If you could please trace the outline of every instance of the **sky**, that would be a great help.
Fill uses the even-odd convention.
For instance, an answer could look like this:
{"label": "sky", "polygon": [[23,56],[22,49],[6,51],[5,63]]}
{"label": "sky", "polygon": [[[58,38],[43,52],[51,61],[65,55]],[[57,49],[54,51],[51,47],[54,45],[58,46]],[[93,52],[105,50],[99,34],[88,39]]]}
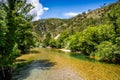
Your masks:
{"label": "sky", "polygon": [[30,13],[36,14],[36,17],[33,19],[36,20],[48,18],[59,18],[64,19],[73,17],[85,11],[87,12],[89,8],[90,9],[93,10],[97,8],[101,8],[99,7],[103,6],[104,3],[107,5],[111,3],[118,1],[116,0],[27,0],[28,3],[32,3],[35,8],[33,10],[32,9]]}

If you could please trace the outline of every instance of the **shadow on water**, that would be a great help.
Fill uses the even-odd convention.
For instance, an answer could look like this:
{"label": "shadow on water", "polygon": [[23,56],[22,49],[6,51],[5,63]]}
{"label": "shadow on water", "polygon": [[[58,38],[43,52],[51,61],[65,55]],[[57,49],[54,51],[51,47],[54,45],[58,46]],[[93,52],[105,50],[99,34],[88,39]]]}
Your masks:
{"label": "shadow on water", "polygon": [[24,62],[17,65],[17,69],[15,71],[13,75],[13,79],[11,80],[23,80],[30,76],[30,72],[34,69],[43,70],[48,70],[56,64],[55,62],[51,62],[48,60],[33,60],[35,61],[28,62]]}

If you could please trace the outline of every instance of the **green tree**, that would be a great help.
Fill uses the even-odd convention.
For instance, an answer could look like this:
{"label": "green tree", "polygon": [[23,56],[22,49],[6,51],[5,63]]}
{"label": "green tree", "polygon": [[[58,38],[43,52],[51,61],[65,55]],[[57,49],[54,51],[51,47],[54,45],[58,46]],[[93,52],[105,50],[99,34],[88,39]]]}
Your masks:
{"label": "green tree", "polygon": [[104,41],[108,41],[113,39],[115,35],[115,33],[112,27],[113,26],[107,25],[100,25],[96,27],[89,27],[82,32],[78,33],[80,34],[76,34],[72,36],[71,36],[69,48],[74,51],[80,51],[84,53],[90,54],[96,50],[96,46],[100,44],[100,43]]}
{"label": "green tree", "polygon": [[[2,80],[10,80],[11,68],[16,57],[17,53],[19,53],[18,46],[19,48],[19,43],[15,40],[18,39],[18,37],[21,41],[23,40],[19,38],[20,36],[18,36],[19,32],[18,30],[22,30],[23,27],[25,27],[27,28],[24,29],[28,31],[30,29],[26,27],[27,26],[29,27],[28,25],[32,19],[32,16],[28,14],[29,12],[33,7],[31,4],[26,4],[26,0],[2,0],[0,3],[0,9],[1,7],[0,11],[1,13],[0,25],[1,23],[0,28],[0,33],[1,31],[0,38],[0,50],[1,48],[0,54],[1,62],[0,60],[1,64],[0,62],[0,68],[3,73],[6,73],[2,75],[1,74],[0,79],[2,76]],[[22,36],[28,34],[28,32],[24,32],[27,33],[25,34],[21,34],[21,36]],[[4,70],[7,70],[7,72],[4,72]],[[26,41],[28,41],[27,39]]]}
{"label": "green tree", "polygon": [[97,47],[97,51],[95,53],[95,59],[102,61],[113,62],[117,61],[116,60],[116,55],[120,55],[120,51],[117,45],[114,45],[112,42],[106,41],[104,42],[103,42],[99,45]]}
{"label": "green tree", "polygon": [[65,42],[66,38],[67,38],[74,33],[73,28],[74,27],[71,27],[67,30],[65,30],[60,33],[60,35],[56,41],[57,48],[62,48],[66,47],[66,43],[65,45],[66,40]]}
{"label": "green tree", "polygon": [[5,18],[6,18],[6,14],[4,10],[3,11],[0,5],[0,16],[1,14],[0,19],[0,50],[3,50],[1,51],[0,52],[0,65],[1,67],[4,63],[5,62],[1,60],[4,60],[5,48],[6,44],[5,46],[6,41],[5,43],[6,35],[6,34],[8,30],[8,27],[7,29]]}
{"label": "green tree", "polygon": [[[79,51],[80,45],[79,47],[80,42],[79,41],[80,33],[76,33],[76,34],[69,37],[69,49],[74,52],[77,51]],[[68,44],[68,41],[67,42]]]}
{"label": "green tree", "polygon": [[51,35],[52,34],[48,33],[45,35],[45,39],[43,41],[43,46],[45,47],[49,46],[49,43],[51,39]]}
{"label": "green tree", "polygon": [[[33,26],[30,21],[31,21],[32,18],[28,20],[25,20],[19,21],[19,24],[16,32],[17,36],[16,41],[18,43],[18,47],[20,50],[22,54],[27,53],[29,52],[30,48],[31,47],[35,46],[35,44],[37,41],[37,34],[36,36],[35,32],[32,31],[33,27]],[[30,15],[29,17],[31,17]]]}
{"label": "green tree", "polygon": [[56,42],[54,38],[51,38],[49,42],[50,47],[55,48],[57,47]]}

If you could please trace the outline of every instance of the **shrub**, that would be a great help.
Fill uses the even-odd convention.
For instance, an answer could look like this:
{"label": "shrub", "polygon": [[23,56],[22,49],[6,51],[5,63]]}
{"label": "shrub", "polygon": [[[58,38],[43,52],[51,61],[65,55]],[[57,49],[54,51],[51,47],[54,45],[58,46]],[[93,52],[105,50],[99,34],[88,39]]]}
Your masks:
{"label": "shrub", "polygon": [[71,38],[69,48],[73,51],[80,51],[84,53],[85,55],[86,53],[89,54],[95,50],[95,46],[97,45],[97,40],[98,42],[97,37],[97,27],[90,27],[88,28],[82,32],[78,33],[74,34],[76,35],[71,36]]}
{"label": "shrub", "polygon": [[96,50],[96,46],[102,42],[112,40],[114,38],[115,34],[114,30],[113,30],[112,26],[108,25],[100,25],[96,27],[89,27],[82,32],[79,33],[72,36],[71,35],[70,41],[70,45],[69,46],[71,50],[76,51],[76,50],[80,51],[84,53],[90,54]]}
{"label": "shrub", "polygon": [[56,46],[56,42],[55,39],[52,38],[49,42],[49,46],[53,48],[57,47]]}
{"label": "shrub", "polygon": [[[68,47],[71,51],[75,52],[73,51],[79,51],[80,43],[79,41],[80,33],[76,33],[76,34],[69,37],[69,45],[68,46],[70,47]],[[68,42],[67,40],[66,42]]]}
{"label": "shrub", "polygon": [[120,52],[116,44],[115,46],[112,42],[106,41],[102,42],[99,46],[98,44],[97,49],[95,53],[95,59],[100,60],[98,61],[103,61],[114,62],[115,60],[116,54],[119,54]]}
{"label": "shrub", "polygon": [[120,37],[117,37],[115,41],[115,42],[119,47],[120,45]]}

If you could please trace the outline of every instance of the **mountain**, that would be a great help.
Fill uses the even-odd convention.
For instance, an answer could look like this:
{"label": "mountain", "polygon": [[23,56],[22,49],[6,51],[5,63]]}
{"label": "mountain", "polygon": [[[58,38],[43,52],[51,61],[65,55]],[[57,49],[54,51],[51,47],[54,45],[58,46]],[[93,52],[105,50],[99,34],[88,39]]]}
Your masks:
{"label": "mountain", "polygon": [[93,10],[88,10],[87,14],[86,12],[84,12],[74,17],[69,19],[59,19],[57,18],[43,19],[33,22],[35,23],[33,24],[37,26],[34,29],[34,31],[40,35],[40,38],[44,39],[42,38],[45,37],[46,33],[49,33],[53,36],[51,37],[55,37],[59,34],[64,31],[69,32],[71,30],[75,31],[73,32],[78,32],[82,31],[88,27],[89,26],[96,26],[102,24],[110,24],[108,18],[108,16],[109,12],[112,17],[114,11],[115,12],[116,12],[117,17],[120,17],[119,15],[120,11],[119,6],[120,8],[120,2],[115,2],[117,3],[113,3],[106,6],[105,5],[100,8]]}
{"label": "mountain", "polygon": [[49,19],[44,19],[37,21],[34,22],[34,25],[36,25],[35,29],[34,29],[36,33],[38,33],[41,37],[45,37],[43,36],[47,33],[51,33],[52,36],[57,36],[57,34],[59,34],[62,30],[66,29],[67,25],[66,20],[64,19],[51,18]]}

